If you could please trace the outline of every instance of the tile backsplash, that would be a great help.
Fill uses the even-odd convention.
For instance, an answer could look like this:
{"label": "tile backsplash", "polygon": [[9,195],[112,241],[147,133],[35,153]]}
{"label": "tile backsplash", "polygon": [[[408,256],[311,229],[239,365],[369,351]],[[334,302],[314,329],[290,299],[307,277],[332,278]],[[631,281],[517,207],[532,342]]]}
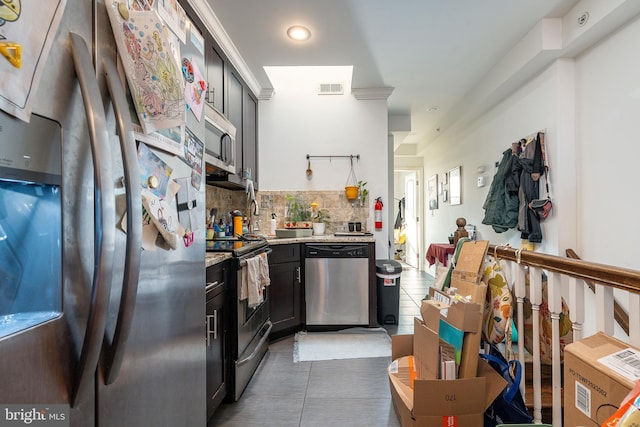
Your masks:
{"label": "tile backsplash", "polygon": [[310,205],[314,202],[318,204],[318,209],[326,209],[330,216],[330,218],[326,233],[330,234],[337,231],[348,231],[348,222],[353,221],[358,221],[362,223],[363,231],[367,231],[367,222],[369,215],[368,202],[368,198],[362,206],[359,202],[352,202],[346,199],[344,191],[260,191],[256,198],[259,204],[261,224],[263,224],[271,218],[271,213],[276,213],[277,228],[283,228],[286,202],[286,196],[289,195],[298,197],[304,200]]}
{"label": "tile backsplash", "polygon": [[[272,213],[276,213],[277,228],[284,228],[284,219],[286,200],[287,195],[296,196],[303,199],[310,205],[314,202],[318,204],[318,209],[327,209],[331,218],[327,227],[328,234],[338,231],[348,231],[348,221],[362,222],[363,231],[373,231],[367,229],[369,216],[369,197],[362,205],[357,201],[353,202],[346,199],[344,191],[260,191],[255,193],[259,209],[259,215],[254,217],[254,225],[257,221],[261,233],[268,231],[268,225]],[[237,209],[243,212],[249,218],[249,206],[247,196],[244,191],[234,191],[223,188],[206,185],[206,201],[207,215],[212,208],[217,208],[218,213],[216,221],[224,214]]]}
{"label": "tile backsplash", "polygon": [[236,209],[242,211],[247,217],[249,212],[248,210],[247,197],[245,191],[234,191],[219,187],[207,185],[206,188],[206,200],[207,218],[212,208],[217,208],[216,222],[226,214]]}

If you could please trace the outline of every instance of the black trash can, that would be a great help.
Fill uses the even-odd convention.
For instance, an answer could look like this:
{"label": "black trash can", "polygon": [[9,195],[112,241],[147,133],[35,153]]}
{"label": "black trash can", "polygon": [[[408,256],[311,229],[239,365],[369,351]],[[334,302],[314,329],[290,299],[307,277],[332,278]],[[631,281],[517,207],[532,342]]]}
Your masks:
{"label": "black trash can", "polygon": [[381,259],[376,261],[377,299],[377,320],[380,325],[398,324],[399,312],[400,278],[402,270],[401,264],[394,260]]}

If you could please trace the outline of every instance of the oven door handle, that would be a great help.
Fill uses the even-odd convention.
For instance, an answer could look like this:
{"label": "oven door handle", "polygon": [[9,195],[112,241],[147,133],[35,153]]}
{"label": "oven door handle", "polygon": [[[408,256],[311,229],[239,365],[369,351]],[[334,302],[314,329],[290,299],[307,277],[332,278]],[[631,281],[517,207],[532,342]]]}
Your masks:
{"label": "oven door handle", "polygon": [[[247,260],[248,258],[252,258],[253,257],[252,255],[248,255],[244,257],[239,259],[239,264],[241,268],[246,266]],[[264,251],[254,256],[257,256],[258,256],[262,254],[266,254],[267,255],[273,252],[273,250],[269,247],[267,247]]]}
{"label": "oven door handle", "polygon": [[260,349],[268,338],[273,327],[273,323],[268,319],[262,329],[266,326],[268,326],[267,330],[263,335],[260,341],[251,354],[245,358],[236,362],[236,367],[239,367],[247,363],[256,357]]}

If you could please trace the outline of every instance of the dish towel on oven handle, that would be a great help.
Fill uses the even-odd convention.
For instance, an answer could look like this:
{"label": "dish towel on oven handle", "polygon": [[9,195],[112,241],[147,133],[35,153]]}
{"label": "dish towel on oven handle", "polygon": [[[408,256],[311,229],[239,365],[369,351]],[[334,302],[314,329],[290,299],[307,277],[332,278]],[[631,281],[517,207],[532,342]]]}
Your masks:
{"label": "dish towel on oven handle", "polygon": [[248,259],[246,266],[241,273],[241,279],[242,283],[240,293],[240,300],[247,299],[250,309],[259,305],[264,301],[264,287],[270,285],[269,271],[267,254],[264,253]]}
{"label": "dish towel on oven handle", "polygon": [[260,275],[260,279],[262,286],[270,286],[270,277],[269,270],[268,257],[267,253],[263,253],[259,255],[260,259],[260,270],[259,268]]}

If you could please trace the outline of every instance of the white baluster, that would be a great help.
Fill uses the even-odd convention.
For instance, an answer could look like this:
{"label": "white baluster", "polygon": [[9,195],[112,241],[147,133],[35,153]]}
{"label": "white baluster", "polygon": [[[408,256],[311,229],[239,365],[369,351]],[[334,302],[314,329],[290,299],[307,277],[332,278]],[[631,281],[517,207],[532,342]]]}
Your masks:
{"label": "white baluster", "polygon": [[584,292],[586,285],[582,280],[578,281],[575,277],[568,277],[569,289],[569,302],[568,300],[570,320],[572,321],[573,333],[573,340],[578,341],[582,339],[582,331],[584,322],[585,312],[584,307],[585,303],[584,296]]}
{"label": "white baluster", "polygon": [[596,327],[598,331],[601,331],[613,337],[614,329],[614,308],[613,287],[605,286],[599,284],[595,284],[596,294],[595,292],[596,308]]}
{"label": "white baluster", "polygon": [[562,310],[561,277],[560,273],[549,273],[547,290],[548,292],[548,307],[552,324],[552,415],[553,425],[558,426],[562,425],[561,366],[560,343],[560,325],[559,321]]}
{"label": "white baluster", "polygon": [[541,377],[540,354],[540,306],[542,302],[542,282],[541,278],[542,270],[538,268],[530,267],[529,270],[530,295],[529,297],[532,304],[533,340],[533,413],[534,423],[540,423],[542,418],[541,407]]}
{"label": "white baluster", "polygon": [[629,332],[630,344],[636,347],[636,348],[640,347],[640,294],[634,293],[629,293],[629,299],[628,297],[629,305]]}
{"label": "white baluster", "polygon": [[514,280],[514,294],[516,299],[517,309],[517,315],[518,347],[518,358],[523,370],[520,384],[520,388],[523,399],[525,396],[525,387],[526,381],[525,368],[525,359],[524,354],[525,350],[524,339],[524,299],[526,295],[525,272],[524,266],[511,262],[512,272],[512,276]]}

